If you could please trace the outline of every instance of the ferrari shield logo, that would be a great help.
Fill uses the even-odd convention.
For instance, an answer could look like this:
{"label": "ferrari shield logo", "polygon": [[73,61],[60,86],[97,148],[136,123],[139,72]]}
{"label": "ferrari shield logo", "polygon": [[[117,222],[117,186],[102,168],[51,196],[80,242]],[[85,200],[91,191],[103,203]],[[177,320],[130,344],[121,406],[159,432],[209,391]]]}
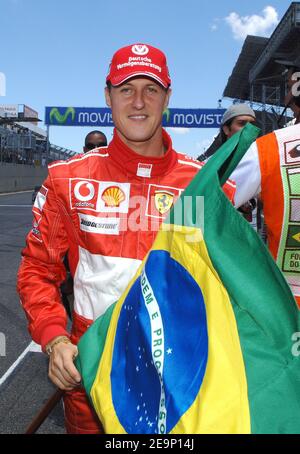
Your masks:
{"label": "ferrari shield logo", "polygon": [[164,214],[171,209],[174,200],[174,196],[175,195],[170,192],[166,191],[155,191],[155,206],[159,213],[163,215]]}

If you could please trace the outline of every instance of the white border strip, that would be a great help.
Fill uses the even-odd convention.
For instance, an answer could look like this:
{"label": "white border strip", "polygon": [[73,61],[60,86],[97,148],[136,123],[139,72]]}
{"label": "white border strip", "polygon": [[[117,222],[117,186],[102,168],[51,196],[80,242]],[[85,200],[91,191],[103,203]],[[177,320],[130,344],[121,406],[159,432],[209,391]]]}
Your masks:
{"label": "white border strip", "polygon": [[27,354],[29,352],[33,352],[37,353],[38,352],[42,352],[41,347],[38,345],[33,341],[32,341],[18,358],[1,378],[0,381],[0,388],[3,384],[9,377],[14,371]]}
{"label": "white border strip", "polygon": [[0,196],[4,196],[11,195],[20,194],[24,193],[33,192],[33,188],[32,190],[27,190],[14,192],[4,193],[0,193]]}
{"label": "white border strip", "polygon": [[58,166],[65,165],[70,165],[74,163],[74,162],[78,162],[91,157],[98,157],[102,158],[110,156],[109,155],[108,153],[104,154],[99,154],[93,153],[95,154],[87,154],[83,156],[80,158],[76,158],[72,159],[72,157],[70,161],[60,161],[53,164],[48,165],[48,169],[51,169]]}
{"label": "white border strip", "polygon": [[29,208],[28,207],[32,208],[32,205],[14,205],[0,204],[0,207],[25,207]]}
{"label": "white border strip", "polygon": [[[158,415],[158,434],[166,434],[166,421],[167,417],[166,402],[163,379],[164,357],[164,351],[165,347],[164,340],[164,333],[163,322],[159,306],[152,288],[147,276],[144,268],[141,274],[140,280],[141,284],[141,290],[145,305],[148,312],[151,329],[152,359],[155,368],[156,368],[161,388],[161,392]],[[156,355],[156,351],[161,354]],[[160,344],[158,341],[157,337],[159,337]],[[159,346],[159,348],[155,347]]]}
{"label": "white border strip", "polygon": [[178,163],[185,165],[191,166],[196,168],[200,170],[200,169],[204,166],[199,163],[200,164],[198,164],[194,162],[185,161],[178,159]]}

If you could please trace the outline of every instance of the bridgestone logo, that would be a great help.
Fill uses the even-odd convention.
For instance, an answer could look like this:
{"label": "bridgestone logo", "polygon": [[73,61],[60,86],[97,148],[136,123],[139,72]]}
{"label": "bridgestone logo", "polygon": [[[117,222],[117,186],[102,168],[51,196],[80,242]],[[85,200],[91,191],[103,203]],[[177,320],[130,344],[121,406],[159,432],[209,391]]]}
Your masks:
{"label": "bridgestone logo", "polygon": [[80,224],[80,229],[85,232],[100,234],[115,235],[119,235],[119,228],[120,218],[101,218],[80,213],[79,212]]}
{"label": "bridgestone logo", "polygon": [[90,227],[101,229],[115,229],[117,225],[118,224],[109,224],[97,223],[89,221],[82,219],[81,221],[81,225],[84,225]]}

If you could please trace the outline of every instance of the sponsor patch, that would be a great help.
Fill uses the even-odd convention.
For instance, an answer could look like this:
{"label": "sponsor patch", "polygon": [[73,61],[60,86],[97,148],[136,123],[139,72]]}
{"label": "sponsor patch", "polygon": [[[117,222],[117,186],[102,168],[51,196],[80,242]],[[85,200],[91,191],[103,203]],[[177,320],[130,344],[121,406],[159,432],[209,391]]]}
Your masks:
{"label": "sponsor patch", "polygon": [[137,172],[137,176],[143,177],[145,178],[149,178],[151,177],[152,169],[153,165],[151,164],[147,164],[139,163],[138,166]]}
{"label": "sponsor patch", "polygon": [[47,198],[48,189],[46,187],[42,186],[36,196],[35,201],[33,206],[39,210],[41,212],[42,212]]}
{"label": "sponsor patch", "polygon": [[155,206],[159,213],[163,215],[164,214],[170,210],[173,205],[174,199],[174,194],[170,192],[161,190],[159,191],[155,191]]}
{"label": "sponsor patch", "polygon": [[119,228],[120,218],[105,218],[86,215],[79,213],[80,229],[85,232],[100,234],[115,235],[119,235]]}
{"label": "sponsor patch", "polygon": [[182,191],[182,189],[164,186],[154,185],[149,185],[146,212],[146,216],[154,218],[163,218],[167,214],[174,204],[180,195]]}
{"label": "sponsor patch", "polygon": [[41,231],[40,233],[39,227],[40,221],[41,223],[42,216],[41,214],[33,210],[33,226],[31,232],[35,239],[36,239],[41,242],[42,242]]}
{"label": "sponsor patch", "polygon": [[70,199],[71,209],[77,208],[90,209],[96,211],[97,200],[99,188],[99,182],[95,180],[81,179],[70,179]]}
{"label": "sponsor patch", "polygon": [[99,187],[99,194],[97,204],[97,212],[109,212],[128,213],[129,206],[130,184],[128,183],[104,182],[100,182]]}

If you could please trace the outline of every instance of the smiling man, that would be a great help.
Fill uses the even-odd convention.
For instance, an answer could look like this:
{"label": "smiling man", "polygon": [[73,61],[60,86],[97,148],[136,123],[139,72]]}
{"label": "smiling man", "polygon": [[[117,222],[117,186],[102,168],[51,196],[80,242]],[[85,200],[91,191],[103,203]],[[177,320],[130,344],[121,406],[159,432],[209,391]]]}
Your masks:
{"label": "smiling man", "polygon": [[[198,162],[178,153],[173,149],[171,138],[162,128],[163,111],[167,107],[171,92],[171,83],[165,56],[159,49],[143,44],[134,44],[121,49],[113,56],[106,82],[105,95],[107,104],[111,107],[115,129],[113,139],[107,148],[99,148],[65,162],[52,163],[49,167],[49,175],[42,187],[33,208],[34,226],[28,236],[18,277],[18,287],[22,303],[29,321],[29,329],[33,338],[49,355],[49,376],[55,385],[66,392],[64,397],[66,428],[69,433],[101,433],[101,427],[80,384],[81,378],[72,361],[78,352],[76,345],[81,336],[97,317],[101,316],[122,294],[152,245],[161,222],[183,190],[202,166]],[[65,276],[62,260],[68,249],[70,268],[74,281],[74,307],[72,331],[68,334],[66,314],[61,302],[59,287]],[[231,200],[234,194],[234,185],[226,184],[224,189]]]}

